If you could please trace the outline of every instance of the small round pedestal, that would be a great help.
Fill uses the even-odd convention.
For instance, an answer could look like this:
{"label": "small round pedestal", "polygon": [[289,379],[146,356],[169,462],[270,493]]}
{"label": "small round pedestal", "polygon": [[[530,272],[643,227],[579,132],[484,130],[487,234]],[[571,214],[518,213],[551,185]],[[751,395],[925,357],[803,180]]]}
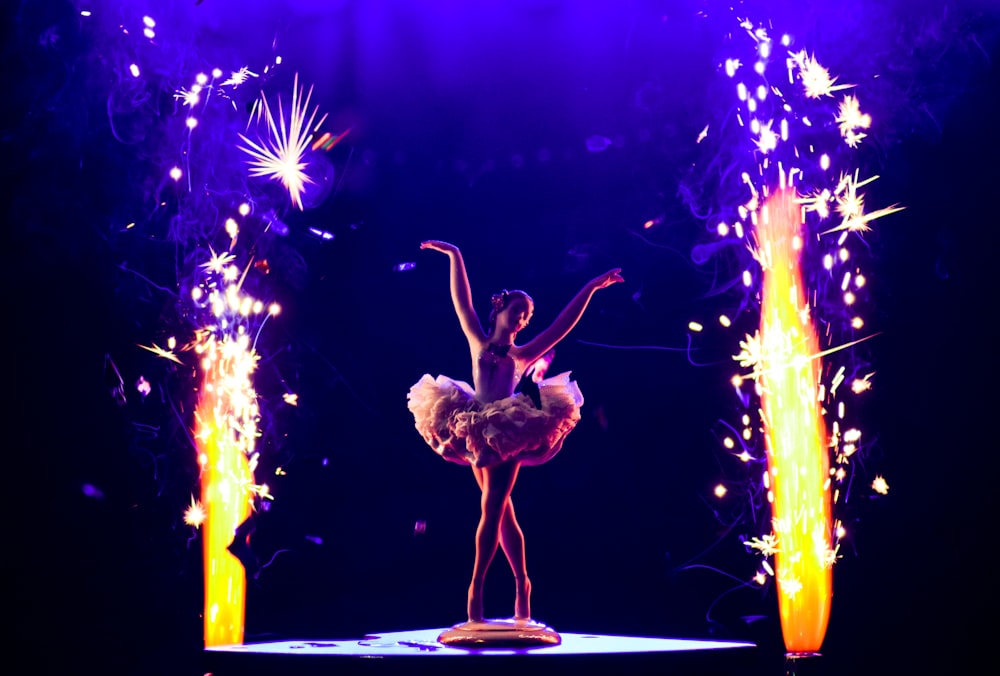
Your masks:
{"label": "small round pedestal", "polygon": [[550,627],[532,620],[525,620],[513,619],[489,619],[481,621],[470,621],[455,625],[440,634],[437,640],[442,644],[453,647],[528,647],[560,644],[561,638],[557,632]]}

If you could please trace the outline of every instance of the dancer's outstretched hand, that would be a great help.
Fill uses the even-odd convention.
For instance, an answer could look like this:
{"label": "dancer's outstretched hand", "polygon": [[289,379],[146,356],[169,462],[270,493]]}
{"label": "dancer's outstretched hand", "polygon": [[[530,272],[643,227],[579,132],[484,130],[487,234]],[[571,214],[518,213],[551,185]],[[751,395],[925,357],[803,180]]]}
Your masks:
{"label": "dancer's outstretched hand", "polygon": [[609,286],[616,283],[623,282],[624,280],[620,273],[622,268],[615,268],[605,273],[594,278],[589,284],[595,291]]}
{"label": "dancer's outstretched hand", "polygon": [[420,249],[428,249],[447,254],[456,253],[459,251],[458,247],[452,244],[438,240],[427,240],[420,243]]}

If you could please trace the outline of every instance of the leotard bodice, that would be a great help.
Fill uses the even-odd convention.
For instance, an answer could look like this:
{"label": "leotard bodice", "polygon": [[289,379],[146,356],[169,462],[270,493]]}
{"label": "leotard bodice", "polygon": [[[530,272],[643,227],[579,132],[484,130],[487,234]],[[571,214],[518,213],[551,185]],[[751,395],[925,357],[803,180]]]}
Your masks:
{"label": "leotard bodice", "polygon": [[483,348],[475,361],[473,371],[473,379],[477,400],[484,403],[495,401],[512,395],[524,372],[509,354],[510,345],[502,346],[491,343],[487,343]]}

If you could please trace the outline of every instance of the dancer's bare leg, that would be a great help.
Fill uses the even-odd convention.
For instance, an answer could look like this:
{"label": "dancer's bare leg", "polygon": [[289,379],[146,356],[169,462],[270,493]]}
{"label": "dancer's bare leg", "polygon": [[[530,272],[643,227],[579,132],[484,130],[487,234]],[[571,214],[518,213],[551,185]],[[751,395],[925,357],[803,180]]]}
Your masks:
{"label": "dancer's bare leg", "polygon": [[[523,532],[516,518],[512,498],[508,496],[501,519],[499,539],[500,545],[508,561],[515,579],[516,591],[514,615],[516,619],[530,619],[530,600],[531,584],[527,574],[526,566],[525,543]],[[481,489],[483,488],[483,481],[482,470],[473,466],[474,475]]]}
{"label": "dancer's bare leg", "polygon": [[515,578],[516,591],[515,602],[515,619],[530,619],[530,600],[531,584],[527,575],[524,536],[515,515],[512,502],[509,497],[501,525],[500,538]]}
{"label": "dancer's bare leg", "polygon": [[[519,469],[519,463],[515,461],[507,461],[494,466],[481,469],[481,485],[482,489],[481,504],[481,517],[476,536],[476,554],[468,597],[468,617],[470,621],[480,621],[484,619],[483,591],[486,573],[498,547],[501,534],[501,525]],[[521,556],[523,560],[523,546]]]}

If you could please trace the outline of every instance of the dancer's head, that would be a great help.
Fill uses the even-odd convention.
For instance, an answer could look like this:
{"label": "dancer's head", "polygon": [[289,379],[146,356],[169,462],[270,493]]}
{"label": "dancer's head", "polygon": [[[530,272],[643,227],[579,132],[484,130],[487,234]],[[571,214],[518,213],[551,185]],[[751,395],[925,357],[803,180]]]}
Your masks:
{"label": "dancer's head", "polygon": [[533,299],[526,292],[519,290],[513,290],[509,291],[505,289],[501,292],[492,296],[491,301],[492,307],[490,315],[490,329],[491,333],[495,330],[510,330],[516,333],[527,326],[532,316],[534,309]]}

